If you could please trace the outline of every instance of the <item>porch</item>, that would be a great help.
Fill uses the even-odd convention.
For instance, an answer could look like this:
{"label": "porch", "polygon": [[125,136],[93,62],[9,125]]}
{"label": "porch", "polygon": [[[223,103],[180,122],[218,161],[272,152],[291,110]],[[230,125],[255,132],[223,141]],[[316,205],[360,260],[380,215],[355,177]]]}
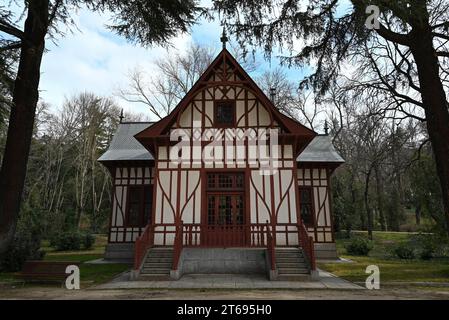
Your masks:
{"label": "porch", "polygon": [[[316,267],[313,237],[309,236],[304,224],[269,224],[268,221],[264,224],[210,226],[201,224],[185,224],[181,221],[177,224],[168,224],[148,225],[137,239],[135,243],[133,278],[137,279],[142,276],[164,279],[168,278],[179,279],[185,272],[185,268],[190,271],[186,273],[197,273],[206,271],[206,273],[225,273],[230,270],[238,270],[236,264],[241,265],[248,253],[252,251],[252,256],[259,256],[258,260],[254,259],[249,263],[265,272],[270,280],[276,280],[283,274],[293,279],[300,274],[314,275]],[[208,259],[200,257],[213,249],[227,249],[220,255],[216,255],[214,263],[218,265],[221,261],[229,266],[229,269],[212,268],[204,269]],[[199,267],[191,269],[183,267],[187,252],[199,257],[195,263]],[[231,259],[225,255],[233,250],[232,255],[238,258]],[[243,265],[242,270],[250,269],[250,273],[254,273],[248,265]],[[286,251],[281,249],[291,249]],[[263,256],[263,261],[259,258]]]}

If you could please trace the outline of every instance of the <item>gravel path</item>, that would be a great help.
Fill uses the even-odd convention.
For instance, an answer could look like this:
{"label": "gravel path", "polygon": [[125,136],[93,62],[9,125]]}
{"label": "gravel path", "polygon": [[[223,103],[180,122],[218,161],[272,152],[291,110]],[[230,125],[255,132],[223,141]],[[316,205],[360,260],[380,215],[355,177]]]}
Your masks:
{"label": "gravel path", "polygon": [[321,299],[344,300],[355,300],[366,299],[373,300],[386,299],[390,300],[405,299],[445,299],[449,300],[449,291],[444,288],[430,288],[428,289],[412,287],[394,288],[383,289],[375,291],[363,290],[333,290],[325,289],[317,290],[313,289],[295,290],[229,290],[203,289],[187,290],[155,289],[117,289],[113,290],[97,289],[86,289],[75,291],[70,291],[58,288],[42,287],[12,288],[0,287],[0,299],[162,299],[160,300],[169,299],[179,300],[186,299],[205,300],[212,299],[217,300],[240,299],[265,299],[269,300],[278,299],[295,299],[312,300]]}

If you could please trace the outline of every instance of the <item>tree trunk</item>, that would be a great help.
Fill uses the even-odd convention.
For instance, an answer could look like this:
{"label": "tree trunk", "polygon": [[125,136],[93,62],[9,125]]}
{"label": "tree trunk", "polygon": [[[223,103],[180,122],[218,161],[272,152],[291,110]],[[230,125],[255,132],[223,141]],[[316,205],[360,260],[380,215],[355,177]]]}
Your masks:
{"label": "tree trunk", "polygon": [[365,206],[367,218],[367,224],[368,236],[371,241],[373,238],[373,218],[371,209],[369,205],[369,185],[371,174],[373,169],[373,165],[371,165],[367,173],[366,174],[365,185],[364,196]]}
{"label": "tree trunk", "polygon": [[45,37],[47,33],[49,4],[49,0],[34,0],[28,2],[28,10],[24,30],[24,38],[22,44],[17,76],[14,86],[13,99],[10,116],[4,156],[0,173],[0,256],[4,253],[13,239],[19,215],[21,199],[25,180],[28,159],[34,124],[35,112],[39,94],[38,90],[40,78],[40,67],[45,45]]}
{"label": "tree trunk", "polygon": [[384,208],[383,189],[383,183],[381,175],[379,166],[376,164],[374,168],[376,183],[377,204],[379,215],[379,219],[382,231],[387,231],[386,221],[385,216]]}
{"label": "tree trunk", "polygon": [[411,48],[417,66],[421,90],[422,101],[425,109],[427,128],[435,158],[437,171],[442,192],[442,199],[446,224],[446,229],[449,235],[449,113],[447,101],[444,89],[439,74],[439,62],[433,44],[430,26],[428,24],[419,28],[415,28],[412,33],[413,41]]}
{"label": "tree trunk", "polygon": [[415,213],[416,225],[419,226],[420,226],[421,220],[421,205],[419,204],[417,204],[415,208]]}

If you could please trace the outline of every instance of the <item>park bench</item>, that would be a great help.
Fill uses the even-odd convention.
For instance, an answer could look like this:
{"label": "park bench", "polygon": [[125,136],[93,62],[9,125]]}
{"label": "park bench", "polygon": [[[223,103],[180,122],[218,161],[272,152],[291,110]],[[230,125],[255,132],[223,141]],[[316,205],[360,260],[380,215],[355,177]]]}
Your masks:
{"label": "park bench", "polygon": [[67,266],[72,265],[77,265],[73,262],[64,262],[42,261],[26,261],[23,267],[21,272],[17,274],[17,277],[25,282],[60,282],[64,284],[66,278],[70,275],[65,273]]}

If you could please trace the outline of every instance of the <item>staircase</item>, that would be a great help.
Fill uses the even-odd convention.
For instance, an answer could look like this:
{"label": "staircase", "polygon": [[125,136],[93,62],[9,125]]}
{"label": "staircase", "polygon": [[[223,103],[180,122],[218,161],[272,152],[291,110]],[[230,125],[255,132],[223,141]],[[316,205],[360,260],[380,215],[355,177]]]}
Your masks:
{"label": "staircase", "polygon": [[295,281],[307,280],[310,279],[310,270],[307,262],[304,257],[302,249],[296,248],[275,248],[276,262],[276,267],[278,271],[278,276],[277,280],[286,281],[286,280]]}
{"label": "staircase", "polygon": [[170,280],[170,272],[172,267],[173,259],[173,248],[167,248],[151,248],[148,252],[145,259],[144,263],[140,272],[139,278],[147,280]]}

